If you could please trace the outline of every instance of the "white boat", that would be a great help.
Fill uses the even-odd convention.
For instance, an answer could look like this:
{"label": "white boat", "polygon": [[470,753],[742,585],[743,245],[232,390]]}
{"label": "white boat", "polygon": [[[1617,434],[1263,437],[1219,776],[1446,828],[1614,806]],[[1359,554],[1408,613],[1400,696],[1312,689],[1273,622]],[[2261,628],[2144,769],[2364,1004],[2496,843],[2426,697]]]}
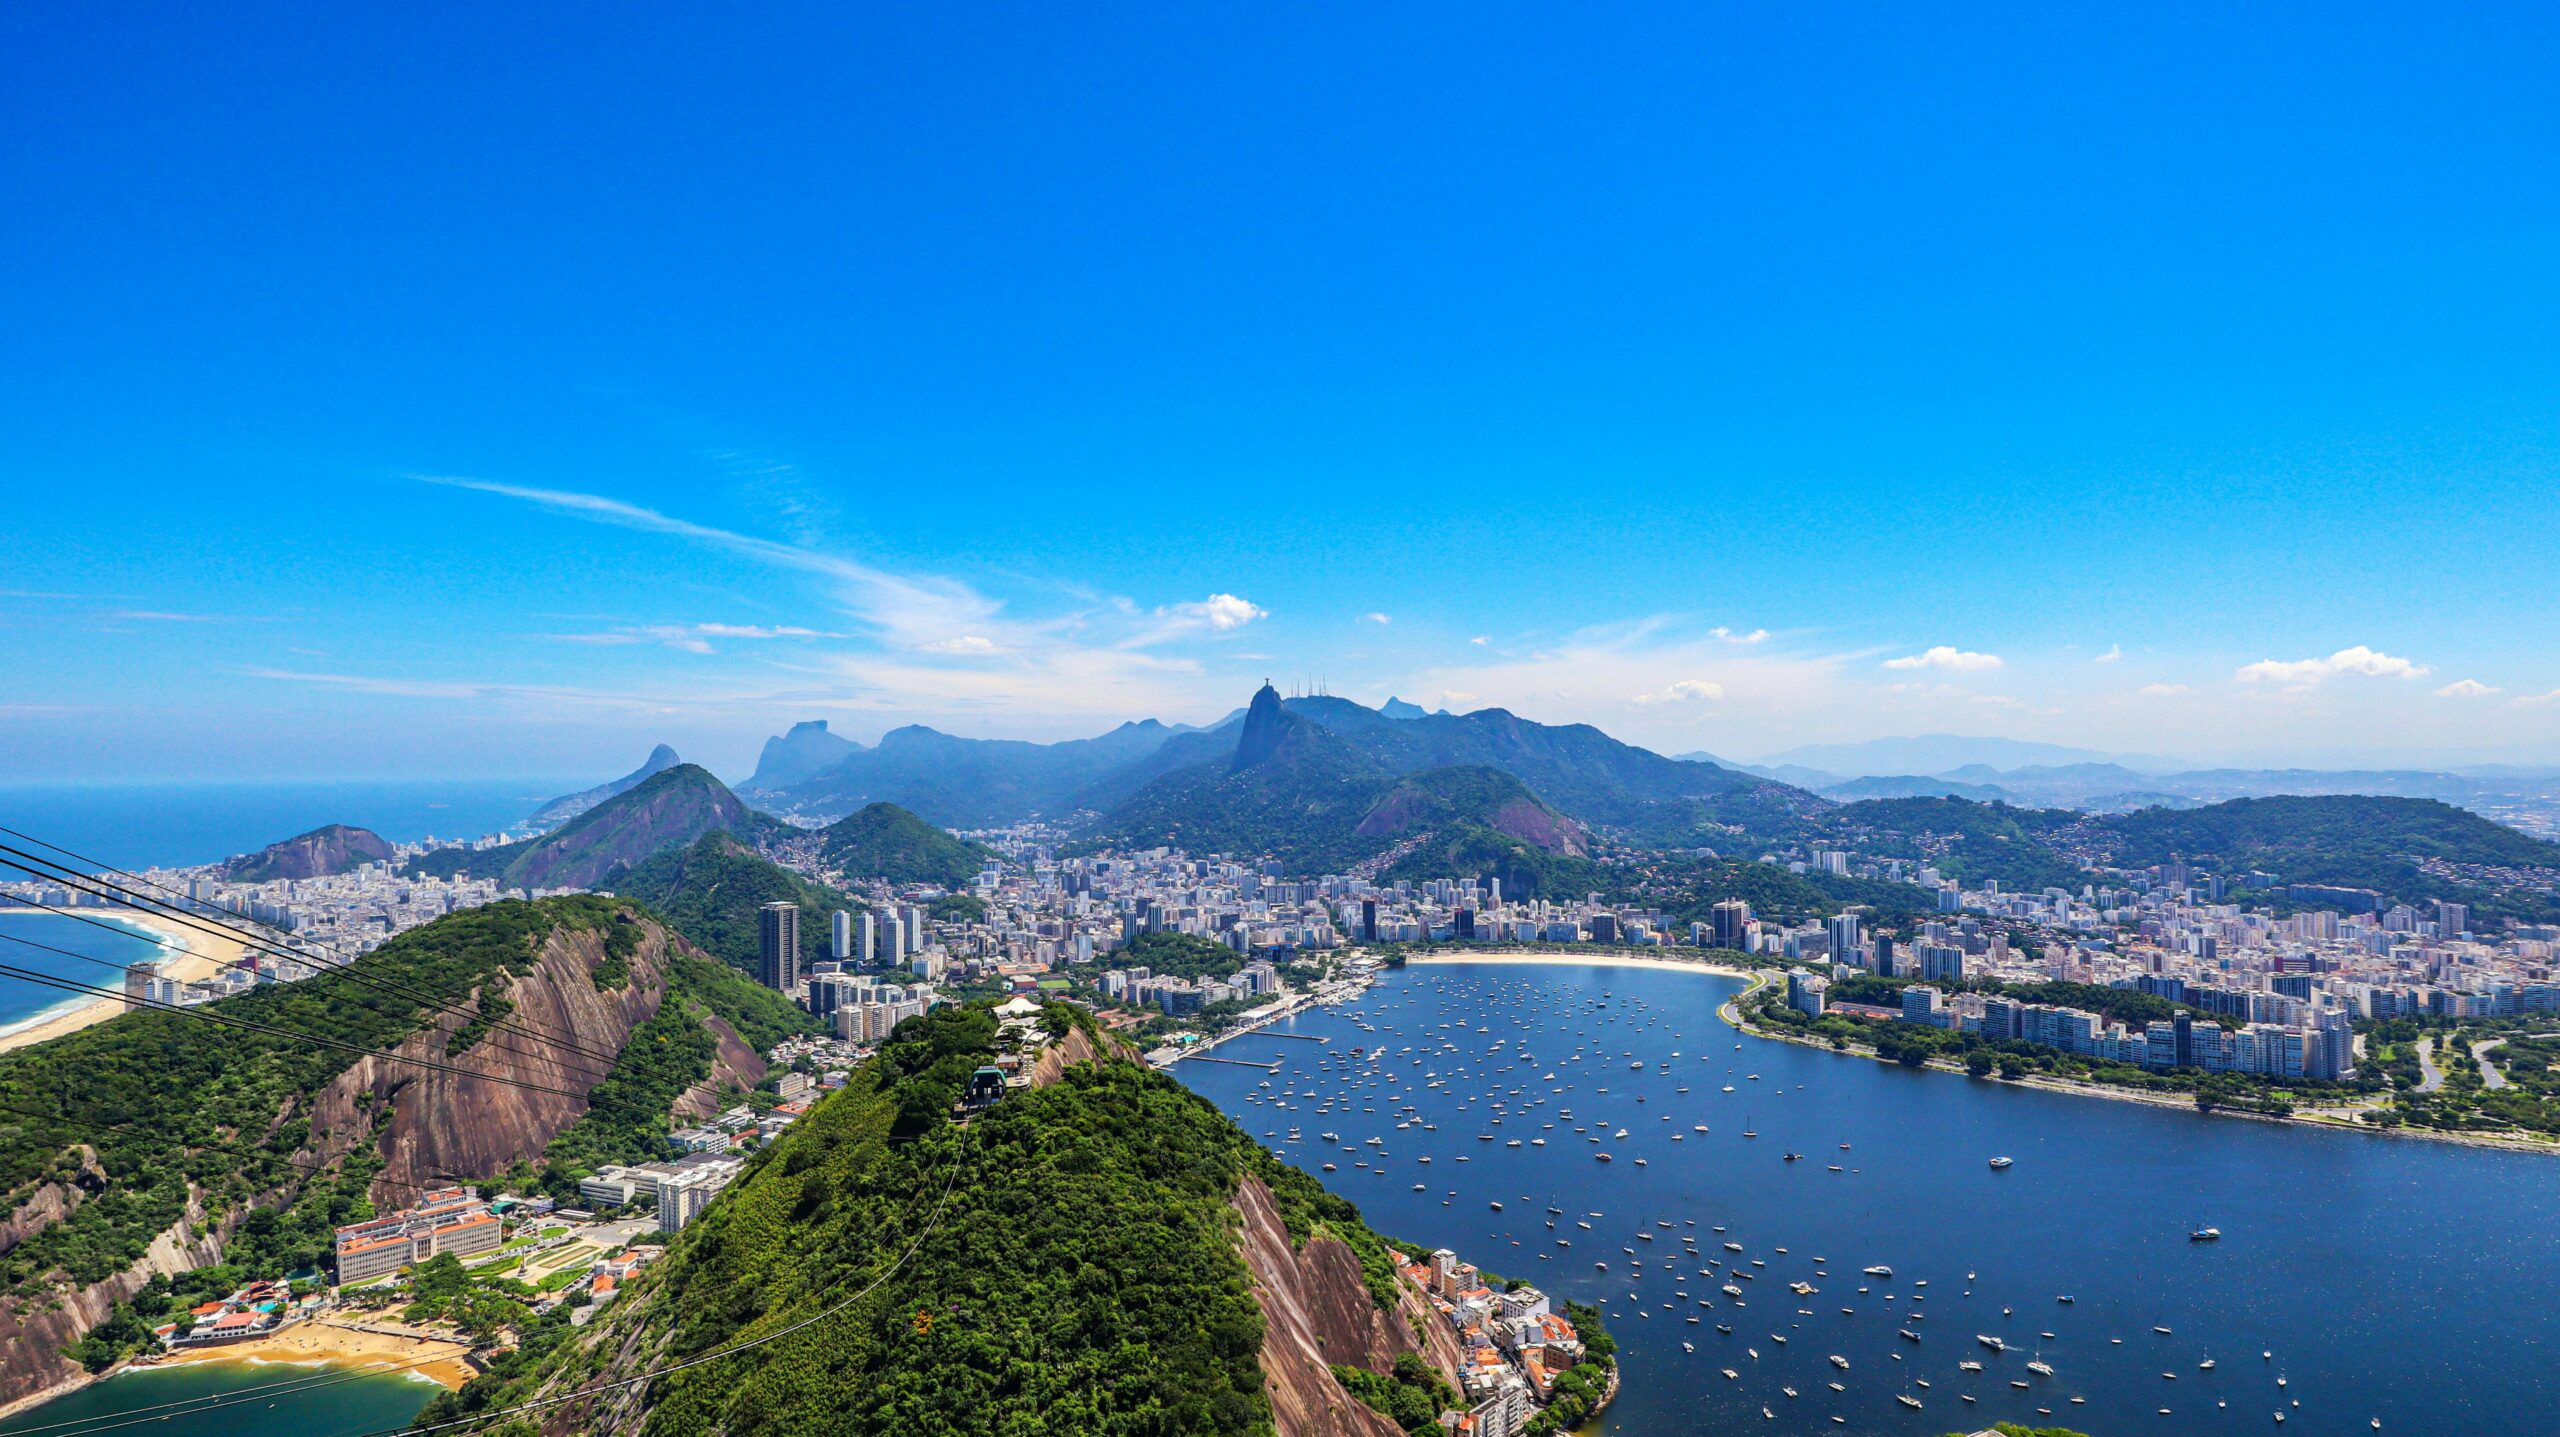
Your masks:
{"label": "white boat", "polygon": [[1994,1170],[2005,1170],[2013,1165],[2013,1159],[2006,1156],[1996,1156],[1989,1160],[1989,1167]]}

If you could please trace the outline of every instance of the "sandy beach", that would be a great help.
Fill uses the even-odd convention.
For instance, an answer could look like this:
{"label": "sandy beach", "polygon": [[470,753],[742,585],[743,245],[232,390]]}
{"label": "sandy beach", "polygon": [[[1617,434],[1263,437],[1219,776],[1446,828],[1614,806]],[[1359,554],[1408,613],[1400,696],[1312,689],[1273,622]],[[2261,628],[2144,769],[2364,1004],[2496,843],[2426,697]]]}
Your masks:
{"label": "sandy beach", "polygon": [[[224,937],[179,922],[167,916],[122,908],[85,908],[60,919],[67,924],[81,917],[107,919],[149,931],[164,943],[163,956],[166,973],[182,981],[199,981],[241,960],[249,945],[239,939]],[[30,1046],[106,1021],[126,1010],[121,1000],[101,998],[0,1036],[0,1053]],[[81,981],[119,987],[114,975],[101,968],[94,977],[84,977]],[[202,920],[205,928],[220,927],[211,920]]]}
{"label": "sandy beach", "polygon": [[295,1323],[275,1335],[244,1342],[171,1354],[156,1365],[171,1366],[199,1363],[262,1363],[342,1366],[352,1368],[398,1368],[451,1389],[460,1387],[475,1374],[463,1358],[470,1350],[469,1343],[398,1335],[384,1330],[361,1330],[322,1318]]}

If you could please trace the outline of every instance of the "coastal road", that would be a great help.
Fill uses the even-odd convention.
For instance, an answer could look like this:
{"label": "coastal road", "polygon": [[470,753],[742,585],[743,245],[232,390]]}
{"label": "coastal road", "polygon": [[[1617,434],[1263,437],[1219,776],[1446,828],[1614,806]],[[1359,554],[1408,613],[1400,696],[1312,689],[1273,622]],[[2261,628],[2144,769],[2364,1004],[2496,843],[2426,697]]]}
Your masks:
{"label": "coastal road", "polygon": [[2444,1076],[2433,1060],[2433,1035],[2428,1035],[2419,1040],[2415,1052],[2422,1074],[2422,1081],[2417,1090],[2421,1093],[2435,1093],[2444,1087]]}

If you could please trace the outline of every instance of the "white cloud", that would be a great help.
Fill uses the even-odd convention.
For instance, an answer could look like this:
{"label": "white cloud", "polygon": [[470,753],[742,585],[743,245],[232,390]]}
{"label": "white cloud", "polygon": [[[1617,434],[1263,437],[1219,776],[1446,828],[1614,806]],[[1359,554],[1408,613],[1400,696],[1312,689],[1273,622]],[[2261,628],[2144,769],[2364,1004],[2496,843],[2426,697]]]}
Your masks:
{"label": "white cloud", "polygon": [[2311,686],[2332,677],[2352,674],[2373,677],[2412,678],[2432,672],[2429,667],[2401,657],[2389,655],[2361,644],[2340,650],[2326,658],[2312,658],[2290,661],[2264,660],[2239,668],[2235,678],[2244,682],[2272,682]]}
{"label": "white cloud", "polygon": [[1904,670],[1928,668],[1940,668],[1958,671],[1978,671],[2002,667],[2003,662],[1997,655],[1961,650],[1945,644],[1930,648],[1918,654],[1887,660],[1883,667]]}
{"label": "white cloud", "polygon": [[1489,636],[1479,635],[1472,637],[1469,641],[1470,645],[1481,647],[1488,646],[1490,642]]}
{"label": "white cloud", "polygon": [[2560,688],[2551,691],[2534,695],[2520,696],[2511,701],[2512,707],[2536,707],[2560,704]]}
{"label": "white cloud", "polygon": [[2444,686],[2434,691],[2438,696],[2467,698],[2475,698],[2493,696],[2503,691],[2499,688],[2466,678]]}
{"label": "white cloud", "polygon": [[1172,606],[1163,612],[1177,618],[1188,620],[1214,631],[1229,632],[1267,616],[1267,611],[1242,597],[1227,593],[1214,593],[1203,601]]}
{"label": "white cloud", "polygon": [[1725,691],[1719,683],[1701,679],[1688,679],[1675,682],[1660,691],[1638,694],[1631,701],[1641,705],[1723,699]]}
{"label": "white cloud", "polygon": [[2194,692],[2188,685],[2173,683],[2151,683],[2143,686],[2136,691],[2139,695],[2150,697],[2166,697],[2184,695]]}
{"label": "white cloud", "polygon": [[1454,704],[1463,705],[1475,702],[1479,696],[1473,692],[1457,690],[1443,690],[1440,696],[1444,704]]}
{"label": "white cloud", "polygon": [[2111,664],[2119,661],[2122,656],[2121,644],[2114,644],[2103,654],[2096,656],[2094,662],[2101,664]]}
{"label": "white cloud", "polygon": [[1711,636],[1729,643],[1740,645],[1755,645],[1766,641],[1771,635],[1765,628],[1753,630],[1747,633],[1738,633],[1724,626],[1719,626],[1710,630]]}
{"label": "white cloud", "polygon": [[920,651],[939,654],[968,656],[1000,653],[1000,646],[987,637],[979,635],[961,635],[917,645]]}
{"label": "white cloud", "polygon": [[1362,616],[1362,621],[1382,626],[1388,625],[1392,622],[1390,616],[1382,612],[1371,612]]}

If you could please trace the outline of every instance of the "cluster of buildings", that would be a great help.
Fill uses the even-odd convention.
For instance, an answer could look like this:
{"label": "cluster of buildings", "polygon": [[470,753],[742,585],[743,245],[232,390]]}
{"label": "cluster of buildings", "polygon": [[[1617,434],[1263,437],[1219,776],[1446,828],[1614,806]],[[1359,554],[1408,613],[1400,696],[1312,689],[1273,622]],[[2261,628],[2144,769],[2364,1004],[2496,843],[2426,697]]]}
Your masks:
{"label": "cluster of buildings", "polygon": [[155,1327],[155,1335],[168,1348],[180,1350],[229,1344],[264,1336],[325,1301],[317,1295],[296,1300],[285,1283],[274,1281],[255,1281],[235,1290],[221,1299],[208,1300],[191,1308],[183,1322],[172,1322]]}
{"label": "cluster of buildings", "polygon": [[1170,1017],[1194,1014],[1213,1004],[1230,1001],[1248,1001],[1275,996],[1285,990],[1276,965],[1266,959],[1245,963],[1228,977],[1191,979],[1176,975],[1154,974],[1147,966],[1106,970],[1095,982],[1096,990],[1108,1002],[1157,1008]]}
{"label": "cluster of buildings", "polygon": [[335,1265],[340,1286],[362,1284],[447,1253],[464,1260],[502,1245],[503,1221],[490,1205],[463,1188],[453,1187],[426,1192],[414,1206],[335,1229]]}
{"label": "cluster of buildings", "polygon": [[[1967,890],[1923,869],[1943,916],[1902,945],[1860,933],[1855,914],[1792,929],[1755,924],[1743,905],[1720,905],[1716,923],[1753,950],[1828,964],[1833,977],[1856,972],[1954,985],[1983,977],[2018,983],[2057,981],[2137,990],[2204,1010],[2133,1030],[2077,1010],[1920,988],[1905,989],[1899,1009],[1868,1015],[2039,1043],[2091,1057],[2146,1066],[2332,1080],[2354,1075],[2354,1020],[2414,1016],[2454,1018],[2560,1011],[2560,927],[2506,924],[2493,934],[2474,931],[2471,912],[2460,902],[2394,903],[2372,890],[2316,884],[2281,885],[2266,872],[2227,878],[2174,863],[2143,869],[2099,872],[2078,890],[2005,891],[1995,882]],[[1819,973],[1793,976],[1787,1001],[1803,1012],[1858,1011],[1832,1001]],[[2285,911],[2240,900],[2243,893],[2280,894]]]}
{"label": "cluster of buildings", "polygon": [[1461,1355],[1461,1411],[1443,1416],[1444,1428],[1462,1437],[1519,1437],[1533,1413],[1553,1396],[1555,1380],[1582,1360],[1584,1349],[1578,1333],[1541,1290],[1525,1285],[1499,1290],[1492,1288],[1473,1264],[1460,1262],[1452,1251],[1443,1248],[1421,1263],[1395,1253],[1397,1281],[1416,1289],[1456,1334]]}
{"label": "cluster of buildings", "polygon": [[633,1165],[606,1165],[579,1183],[580,1199],[596,1209],[627,1207],[645,1194],[655,1200],[658,1230],[670,1233],[680,1231],[735,1178],[744,1165],[744,1156],[731,1150],[724,1134],[719,1149],[691,1149],[672,1159]]}

